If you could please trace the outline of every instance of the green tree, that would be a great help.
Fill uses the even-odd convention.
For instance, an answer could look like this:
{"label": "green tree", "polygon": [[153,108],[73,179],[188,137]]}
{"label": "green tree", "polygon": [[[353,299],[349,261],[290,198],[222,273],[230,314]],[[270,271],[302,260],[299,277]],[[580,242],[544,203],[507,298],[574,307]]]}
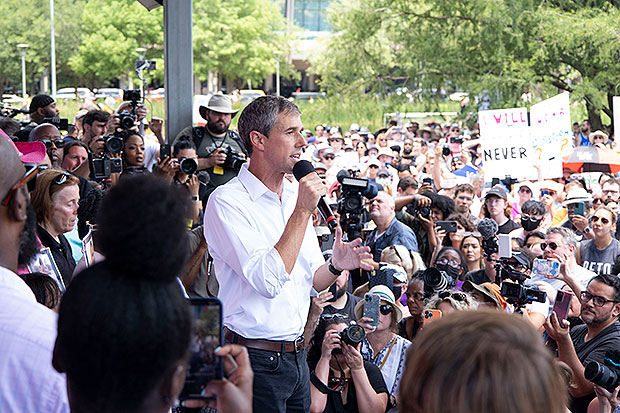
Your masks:
{"label": "green tree", "polygon": [[517,105],[525,87],[540,84],[573,92],[573,99],[584,99],[594,125],[601,122],[597,115],[601,110],[611,113],[610,96],[617,94],[615,83],[620,70],[614,64],[620,52],[618,33],[620,15],[614,6],[602,1],[559,0],[550,2],[526,0],[429,0],[418,2],[403,0],[338,0],[331,4],[330,22],[336,35],[328,40],[324,53],[313,65],[322,78],[323,86],[339,90],[372,90],[381,92],[392,89],[397,83],[405,83],[424,95],[446,86],[462,88],[474,95],[487,95],[495,107]]}
{"label": "green tree", "polygon": [[[229,91],[233,83],[244,84],[249,79],[260,84],[269,74],[275,73],[276,65],[274,50],[287,51],[290,37],[286,35],[286,22],[275,1],[267,0],[195,0],[193,8],[194,71],[203,81],[207,76],[208,71],[220,73],[226,80]],[[284,56],[281,60],[281,68],[286,74],[286,64]]]}
{"label": "green tree", "polygon": [[163,21],[162,8],[158,8],[149,12],[135,0],[89,0],[82,10],[81,19],[81,41],[75,54],[69,58],[69,65],[79,78],[81,84],[91,87],[100,86],[105,83],[117,79],[122,75],[132,73],[137,56],[135,49],[142,46],[147,49],[146,59],[163,58]]}

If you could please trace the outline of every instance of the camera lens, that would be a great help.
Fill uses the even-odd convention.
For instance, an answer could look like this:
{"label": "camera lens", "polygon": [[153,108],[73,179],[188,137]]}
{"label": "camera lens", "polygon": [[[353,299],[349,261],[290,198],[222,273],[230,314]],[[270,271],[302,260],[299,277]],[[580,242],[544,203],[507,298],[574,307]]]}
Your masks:
{"label": "camera lens", "polygon": [[123,111],[120,115],[120,127],[124,129],[130,129],[134,127],[135,121],[134,123],[134,118],[129,112]]}
{"label": "camera lens", "polygon": [[340,333],[341,339],[346,343],[350,345],[355,346],[363,340],[365,336],[365,331],[361,326],[357,325],[351,325],[346,328]]}
{"label": "camera lens", "polygon": [[194,159],[188,158],[182,158],[179,162],[179,166],[181,171],[186,174],[189,175],[194,174],[197,170],[198,166],[196,161]]}
{"label": "camera lens", "polygon": [[110,136],[106,139],[105,144],[107,152],[112,153],[119,153],[122,151],[124,144],[123,146],[123,141],[121,138],[114,136]]}
{"label": "camera lens", "polygon": [[594,361],[587,364],[584,373],[584,377],[589,381],[607,389],[611,388],[615,388],[618,382],[618,377],[616,373],[608,367],[604,365]]}

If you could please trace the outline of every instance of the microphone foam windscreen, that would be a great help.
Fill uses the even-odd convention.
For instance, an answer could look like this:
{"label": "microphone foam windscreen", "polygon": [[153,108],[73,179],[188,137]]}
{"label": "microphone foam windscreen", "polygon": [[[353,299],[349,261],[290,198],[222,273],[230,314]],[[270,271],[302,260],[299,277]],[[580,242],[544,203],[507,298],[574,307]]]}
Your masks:
{"label": "microphone foam windscreen", "polygon": [[310,162],[306,160],[301,160],[296,163],[295,164],[293,168],[293,174],[295,178],[299,181],[302,178],[310,173],[315,171],[315,169],[311,162]]}
{"label": "microphone foam windscreen", "polygon": [[498,225],[494,220],[489,218],[485,218],[480,221],[477,226],[477,230],[481,234],[483,238],[489,238],[494,237],[498,230]]}

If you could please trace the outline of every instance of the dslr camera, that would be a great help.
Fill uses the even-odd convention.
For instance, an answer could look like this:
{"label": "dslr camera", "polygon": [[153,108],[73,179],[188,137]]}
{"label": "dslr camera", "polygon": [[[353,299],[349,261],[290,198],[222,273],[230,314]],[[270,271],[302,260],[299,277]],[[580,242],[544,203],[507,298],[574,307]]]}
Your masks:
{"label": "dslr camera", "polygon": [[613,394],[615,388],[620,384],[620,351],[616,350],[610,350],[606,352],[604,362],[603,364],[593,361],[587,364],[585,368],[584,375],[587,380],[604,388]]}
{"label": "dslr camera", "polygon": [[[365,337],[365,331],[361,326],[356,324],[352,324],[347,327],[339,333],[340,339],[345,343],[354,347],[361,343]],[[332,352],[338,354],[343,352],[340,348],[335,348]]]}
{"label": "dslr camera", "polygon": [[435,292],[439,291],[448,290],[455,287],[457,281],[454,279],[445,272],[433,267],[429,267],[424,271],[422,275],[424,282],[425,295],[430,296]]}
{"label": "dslr camera", "polygon": [[[232,169],[238,172],[243,164],[246,162],[246,159],[241,156],[240,153],[230,146],[225,147],[226,158],[224,162],[220,167]],[[218,149],[214,144],[206,149],[209,157],[214,151]]]}
{"label": "dslr camera", "polygon": [[179,164],[179,169],[184,173],[187,175],[191,175],[195,173],[198,169],[198,165],[195,159],[191,158],[181,158],[178,160]]}

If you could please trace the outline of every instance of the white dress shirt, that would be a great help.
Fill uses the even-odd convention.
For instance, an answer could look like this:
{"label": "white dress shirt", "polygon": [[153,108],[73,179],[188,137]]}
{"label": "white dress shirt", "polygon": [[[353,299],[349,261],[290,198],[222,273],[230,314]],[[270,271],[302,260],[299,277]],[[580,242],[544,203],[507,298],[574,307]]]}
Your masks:
{"label": "white dress shirt", "polygon": [[20,277],[4,267],[0,267],[0,381],[0,412],[69,412],[69,406],[67,398],[65,376],[56,372],[52,366],[52,354],[57,332],[57,315],[51,310],[36,302],[34,294]]}
{"label": "white dress shirt", "polygon": [[290,274],[286,272],[281,256],[275,248],[295,207],[297,199],[296,183],[291,183],[284,179],[281,199],[248,170],[245,163],[236,178],[219,187],[210,195],[205,213],[204,230],[209,252],[213,258],[215,273],[220,286],[218,296],[223,305],[224,325],[244,338],[293,341],[302,334],[307,319],[315,271],[325,262],[319,247],[316,235],[309,218],[301,248],[295,264]]}

